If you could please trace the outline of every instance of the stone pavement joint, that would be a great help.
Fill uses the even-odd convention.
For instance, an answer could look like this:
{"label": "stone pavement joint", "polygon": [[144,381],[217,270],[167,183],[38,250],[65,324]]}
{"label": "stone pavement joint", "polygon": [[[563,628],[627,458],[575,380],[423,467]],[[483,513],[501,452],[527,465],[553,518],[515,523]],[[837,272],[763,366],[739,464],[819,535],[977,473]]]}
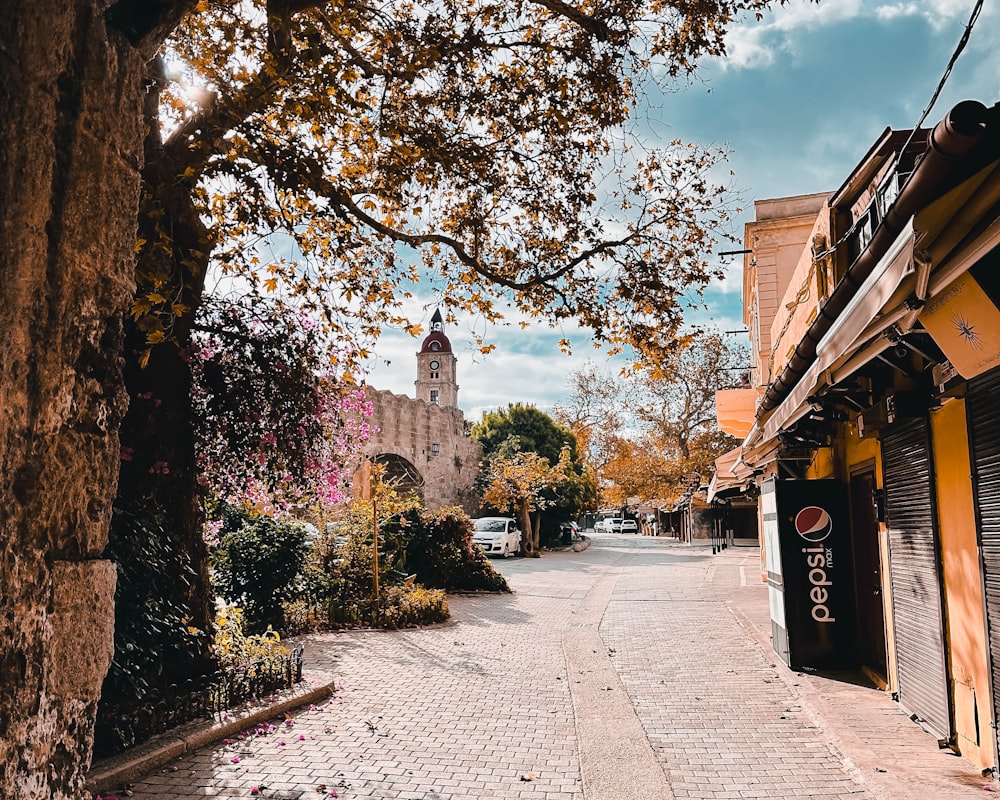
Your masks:
{"label": "stone pavement joint", "polygon": [[620,572],[620,568],[599,579],[577,610],[573,625],[563,632],[563,645],[575,718],[585,800],[613,798],[620,800],[673,800],[674,795],[631,703],[608,655],[598,628]]}

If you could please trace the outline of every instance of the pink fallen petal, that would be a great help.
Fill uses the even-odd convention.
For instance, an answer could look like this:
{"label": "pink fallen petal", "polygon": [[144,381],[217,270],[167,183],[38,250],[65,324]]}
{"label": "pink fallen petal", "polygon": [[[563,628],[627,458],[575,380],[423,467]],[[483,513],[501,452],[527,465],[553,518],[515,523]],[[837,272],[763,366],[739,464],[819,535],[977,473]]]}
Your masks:
{"label": "pink fallen petal", "polygon": [[285,746],[286,744],[287,743],[283,740],[279,740],[278,743],[279,746]]}
{"label": "pink fallen petal", "polygon": [[259,795],[261,789],[257,786],[253,786],[250,790],[250,794],[253,795]]}
{"label": "pink fallen petal", "polygon": [[305,740],[306,737],[304,735],[300,734],[298,737],[298,738],[300,741]]}
{"label": "pink fallen petal", "polygon": [[240,760],[240,756],[234,756],[230,759],[232,763],[239,763],[241,759]]}

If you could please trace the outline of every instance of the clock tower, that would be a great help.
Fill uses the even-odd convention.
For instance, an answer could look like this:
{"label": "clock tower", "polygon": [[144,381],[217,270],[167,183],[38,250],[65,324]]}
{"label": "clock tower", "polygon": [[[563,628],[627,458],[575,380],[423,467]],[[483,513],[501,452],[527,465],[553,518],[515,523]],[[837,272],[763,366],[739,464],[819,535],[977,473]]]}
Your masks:
{"label": "clock tower", "polygon": [[417,363],[416,398],[431,404],[446,407],[457,407],[456,359],[449,340],[443,331],[443,320],[438,308],[431,319],[429,334],[425,338],[417,355]]}

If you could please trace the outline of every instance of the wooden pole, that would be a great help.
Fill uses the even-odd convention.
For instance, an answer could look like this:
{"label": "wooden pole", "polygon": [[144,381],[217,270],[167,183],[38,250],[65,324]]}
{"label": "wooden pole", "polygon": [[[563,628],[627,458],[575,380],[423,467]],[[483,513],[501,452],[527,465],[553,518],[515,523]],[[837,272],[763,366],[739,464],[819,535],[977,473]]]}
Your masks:
{"label": "wooden pole", "polygon": [[379,570],[378,547],[379,530],[377,508],[377,504],[378,494],[375,487],[372,487],[371,495],[372,499],[373,521],[373,622],[377,622],[379,598]]}

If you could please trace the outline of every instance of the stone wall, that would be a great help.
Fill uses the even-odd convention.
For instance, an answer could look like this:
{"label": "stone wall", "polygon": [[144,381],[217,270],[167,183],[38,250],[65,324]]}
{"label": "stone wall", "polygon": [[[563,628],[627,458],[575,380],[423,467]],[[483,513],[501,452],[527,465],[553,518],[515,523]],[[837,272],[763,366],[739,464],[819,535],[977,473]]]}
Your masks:
{"label": "stone wall", "polygon": [[467,437],[464,415],[460,409],[432,404],[389,392],[368,389],[368,397],[373,405],[372,424],[378,426],[379,431],[374,433],[366,448],[366,455],[394,454],[403,457],[413,465],[423,478],[423,499],[428,508],[455,505],[463,506],[470,514],[478,511],[478,499],[475,495],[474,484],[482,454],[482,446]]}
{"label": "stone wall", "polygon": [[83,777],[89,764],[97,700],[113,651],[115,569],[101,557],[105,548],[119,465],[118,428],[127,403],[121,376],[122,318],[132,295],[142,136],[141,105],[144,56],[106,23],[107,2],[48,0],[11,0],[0,15],[0,275],[0,542],[0,796],[6,800],[66,800],[83,796]]}

